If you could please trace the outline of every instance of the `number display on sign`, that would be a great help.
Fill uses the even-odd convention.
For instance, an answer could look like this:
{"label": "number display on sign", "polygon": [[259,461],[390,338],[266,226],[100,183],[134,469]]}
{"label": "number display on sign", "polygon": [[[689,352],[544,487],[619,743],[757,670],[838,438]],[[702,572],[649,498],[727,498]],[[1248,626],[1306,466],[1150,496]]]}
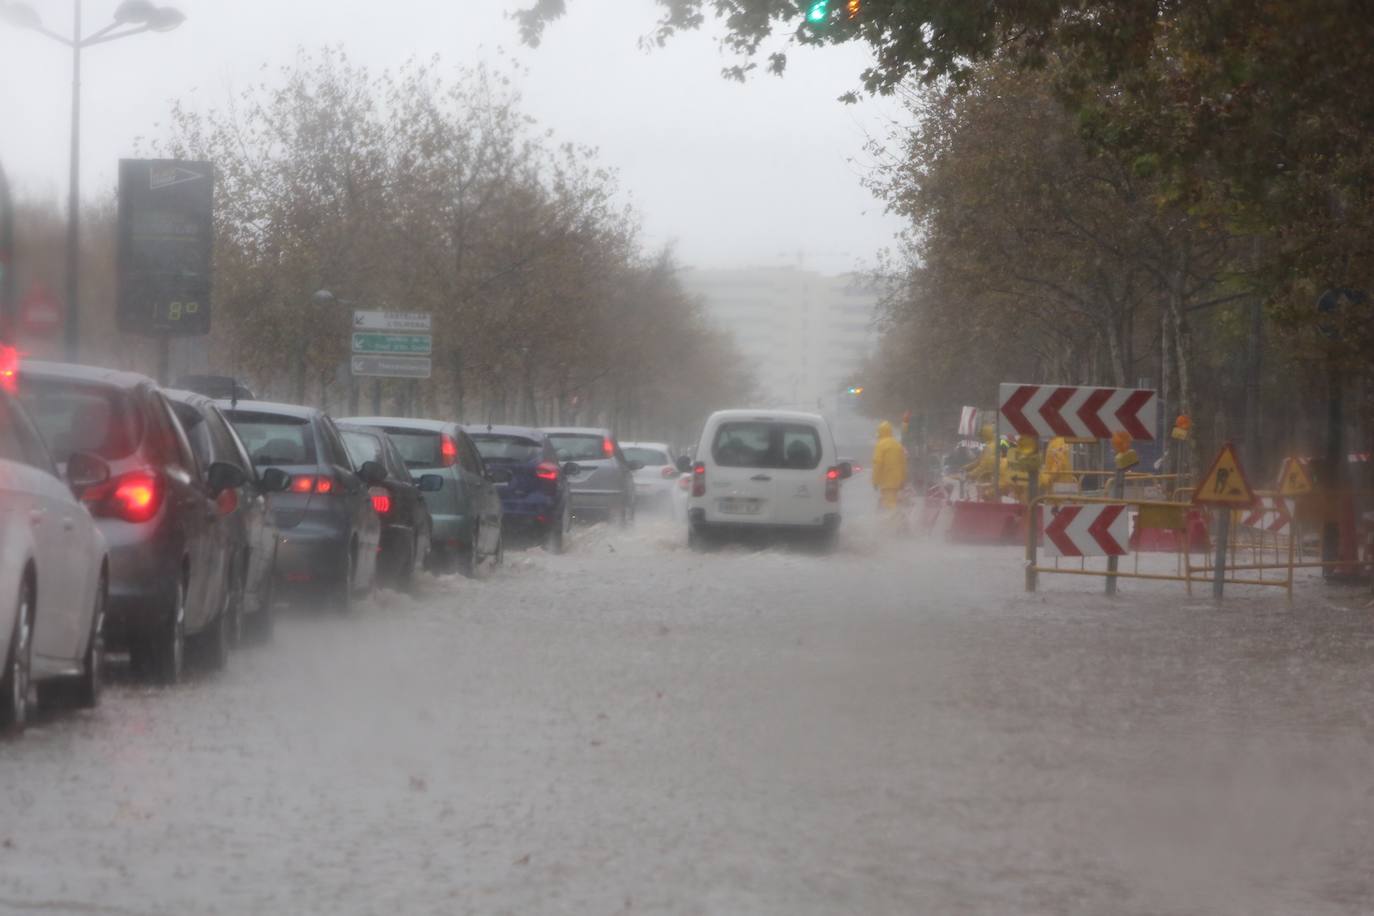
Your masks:
{"label": "number display on sign", "polygon": [[152,310],[154,322],[161,321],[178,322],[186,318],[192,318],[200,313],[200,305],[196,302],[184,302],[174,301],[166,304],[164,312],[161,304],[154,303]]}

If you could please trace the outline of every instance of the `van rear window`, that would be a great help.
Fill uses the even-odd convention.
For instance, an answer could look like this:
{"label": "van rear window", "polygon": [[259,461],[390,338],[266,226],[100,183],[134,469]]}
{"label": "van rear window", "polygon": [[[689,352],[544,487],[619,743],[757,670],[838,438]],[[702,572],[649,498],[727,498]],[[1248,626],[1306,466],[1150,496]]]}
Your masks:
{"label": "van rear window", "polygon": [[712,458],[717,465],[724,467],[810,470],[819,467],[822,453],[821,439],[816,427],[802,423],[777,423],[765,421],[724,422],[718,427],[712,445]]}

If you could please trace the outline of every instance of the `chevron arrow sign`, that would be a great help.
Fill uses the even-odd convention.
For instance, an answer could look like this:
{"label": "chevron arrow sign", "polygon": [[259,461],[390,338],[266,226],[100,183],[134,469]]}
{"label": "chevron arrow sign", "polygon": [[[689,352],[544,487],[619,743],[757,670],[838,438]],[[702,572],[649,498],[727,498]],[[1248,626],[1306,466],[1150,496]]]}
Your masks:
{"label": "chevron arrow sign", "polygon": [[1053,510],[1045,525],[1045,552],[1049,557],[1126,556],[1129,541],[1129,506],[1125,504],[1063,505]]}
{"label": "chevron arrow sign", "polygon": [[1158,398],[1155,390],[1062,386],[1028,385],[1004,383],[999,386],[999,404],[1002,417],[1017,434],[1034,436],[1108,439],[1118,432],[1125,432],[1138,441],[1154,441],[1157,426]]}

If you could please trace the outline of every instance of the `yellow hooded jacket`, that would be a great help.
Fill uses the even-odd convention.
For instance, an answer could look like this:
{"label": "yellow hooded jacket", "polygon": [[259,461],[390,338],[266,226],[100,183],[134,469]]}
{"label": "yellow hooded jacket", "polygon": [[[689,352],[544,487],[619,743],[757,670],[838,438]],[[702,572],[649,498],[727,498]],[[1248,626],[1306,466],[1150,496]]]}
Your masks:
{"label": "yellow hooded jacket", "polygon": [[881,490],[898,490],[905,484],[907,477],[906,455],[903,447],[893,436],[893,428],[889,422],[883,420],[878,427],[878,441],[875,448],[872,461],[872,480],[875,488]]}

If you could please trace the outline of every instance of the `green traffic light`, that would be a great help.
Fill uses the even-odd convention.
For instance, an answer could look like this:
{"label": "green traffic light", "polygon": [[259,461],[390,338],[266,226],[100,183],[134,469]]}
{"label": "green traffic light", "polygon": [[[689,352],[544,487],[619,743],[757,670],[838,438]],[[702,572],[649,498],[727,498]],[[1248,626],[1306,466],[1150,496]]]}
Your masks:
{"label": "green traffic light", "polygon": [[828,9],[830,0],[814,0],[810,6],[806,16],[807,21],[813,24],[822,23],[828,20]]}

